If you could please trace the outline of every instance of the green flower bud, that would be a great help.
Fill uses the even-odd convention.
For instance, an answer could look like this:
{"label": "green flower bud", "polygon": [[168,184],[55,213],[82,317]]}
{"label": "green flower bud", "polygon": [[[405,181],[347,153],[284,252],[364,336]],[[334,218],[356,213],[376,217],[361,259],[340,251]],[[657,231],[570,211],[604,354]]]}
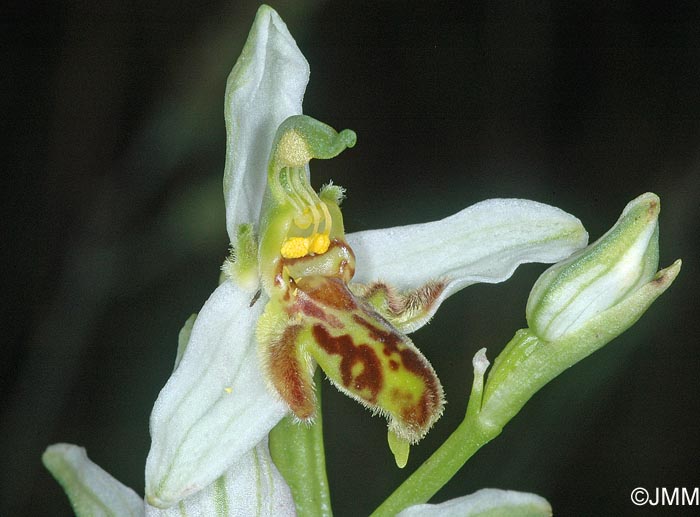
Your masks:
{"label": "green flower bud", "polygon": [[646,193],[631,201],[625,208],[616,224],[604,235],[594,243],[569,258],[549,268],[534,285],[527,304],[526,315],[529,327],[538,337],[546,341],[551,341],[582,328],[592,318],[617,304],[630,295],[654,276],[658,267],[658,218],[660,202],[656,194]]}
{"label": "green flower bud", "polygon": [[680,271],[681,261],[677,260],[669,267],[656,272],[658,261],[658,230],[659,198],[654,194],[647,193],[628,203],[616,224],[596,242],[546,271],[533,287],[527,306],[527,318],[530,328],[519,330],[497,358],[484,389],[478,420],[481,427],[498,432],[540,388],[565,370],[611,341],[635,323],[649,307],[673,282]]}

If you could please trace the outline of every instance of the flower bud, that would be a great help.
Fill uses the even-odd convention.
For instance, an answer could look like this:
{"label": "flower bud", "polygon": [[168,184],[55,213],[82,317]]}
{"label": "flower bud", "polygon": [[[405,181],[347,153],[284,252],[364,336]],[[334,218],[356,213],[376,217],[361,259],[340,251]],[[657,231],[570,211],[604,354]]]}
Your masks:
{"label": "flower bud", "polygon": [[681,260],[657,272],[658,258],[658,229],[659,199],[655,194],[647,193],[630,202],[615,225],[597,241],[566,260],[553,266],[540,277],[531,291],[526,311],[529,328],[519,330],[494,362],[484,390],[478,419],[482,427],[497,430],[502,428],[540,388],[568,368],[608,343],[635,323],[649,307],[674,281],[681,268]]}
{"label": "flower bud", "polygon": [[616,224],[604,235],[594,243],[569,258],[549,268],[534,285],[527,304],[526,315],[529,327],[541,340],[553,341],[581,328],[592,318],[619,303],[652,278],[658,268],[658,218],[660,202],[656,194],[646,193],[631,201],[625,208]]}

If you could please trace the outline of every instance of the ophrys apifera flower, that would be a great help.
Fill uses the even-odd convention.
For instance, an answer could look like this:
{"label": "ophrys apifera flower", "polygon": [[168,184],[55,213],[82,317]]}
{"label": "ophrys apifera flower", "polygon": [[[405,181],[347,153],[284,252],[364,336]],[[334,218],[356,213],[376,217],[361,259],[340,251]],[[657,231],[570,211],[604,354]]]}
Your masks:
{"label": "ophrys apifera flower", "polygon": [[399,448],[419,440],[439,417],[443,407],[442,387],[429,362],[406,335],[427,323],[445,298],[474,282],[503,282],[521,262],[558,262],[586,244],[588,235],[576,218],[556,208],[529,200],[497,199],[481,202],[441,221],[346,235],[340,206],[343,190],[330,184],[317,193],[310,187],[308,163],[312,158],[330,158],[355,144],[355,134],[348,130],[339,132],[302,114],[301,104],[310,68],[278,15],[270,7],[261,7],[242,54],[229,77],[226,96],[228,144],[224,186],[228,231],[235,254],[224,266],[225,277],[198,314],[179,365],[157,399],[151,419],[152,446],[146,466],[146,496],[151,505],[168,506],[205,487],[256,446],[286,413],[308,421],[314,417],[313,371],[319,365],[334,385],[369,408],[388,417],[391,442]]}

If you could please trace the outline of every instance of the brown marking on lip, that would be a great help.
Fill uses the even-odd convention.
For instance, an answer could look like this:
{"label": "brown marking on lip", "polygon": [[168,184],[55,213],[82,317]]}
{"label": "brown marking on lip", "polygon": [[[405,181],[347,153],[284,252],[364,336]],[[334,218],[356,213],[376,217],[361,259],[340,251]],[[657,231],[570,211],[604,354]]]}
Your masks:
{"label": "brown marking on lip", "polygon": [[322,309],[315,304],[307,300],[303,299],[299,299],[297,305],[305,315],[322,321],[326,321],[325,315]]}
{"label": "brown marking on lip", "polygon": [[[316,341],[328,354],[341,356],[340,371],[343,385],[375,405],[377,397],[383,386],[383,374],[380,361],[372,348],[364,344],[356,345],[350,335],[346,334],[337,337],[333,336],[320,324],[315,324],[311,330]],[[362,364],[362,372],[353,378],[352,369],[356,364]],[[361,391],[368,390],[370,394],[367,398]]]}
{"label": "brown marking on lip", "polygon": [[355,322],[366,328],[370,336],[384,345],[384,355],[398,354],[404,368],[423,380],[426,389],[419,402],[403,407],[402,412],[402,417],[408,424],[417,428],[424,429],[439,410],[441,395],[441,389],[435,373],[425,359],[410,347],[404,343],[404,338],[396,331],[390,328],[386,330],[380,328],[361,317],[355,314],[353,318]]}
{"label": "brown marking on lip", "polygon": [[407,421],[416,423],[422,427],[425,427],[440,412],[441,396],[442,391],[436,376],[432,369],[423,358],[419,356],[412,351],[408,349],[401,352],[402,363],[406,368],[422,378],[425,383],[426,388],[418,404],[404,409],[404,417]]}
{"label": "brown marking on lip", "polygon": [[357,308],[357,304],[352,294],[347,288],[345,284],[342,280],[331,277],[317,277],[306,277],[299,280],[297,285],[308,297],[312,299],[320,305],[343,311],[352,311]]}
{"label": "brown marking on lip", "polygon": [[298,307],[304,315],[326,323],[333,328],[343,328],[343,325],[340,319],[333,314],[327,313],[320,307],[314,303],[306,296],[299,296],[297,299],[296,307]]}
{"label": "brown marking on lip", "polygon": [[430,390],[426,390],[421,397],[420,401],[411,405],[405,406],[402,410],[402,418],[419,432],[423,432],[427,431],[426,426],[438,415],[437,410],[439,405],[435,395]]}
{"label": "brown marking on lip", "polygon": [[389,364],[388,362],[390,368],[395,371],[398,370],[399,366],[399,363],[392,359],[393,360],[389,360]]}
{"label": "brown marking on lip", "polygon": [[[400,353],[399,345],[403,340],[402,336],[392,329],[388,330],[381,329],[371,323],[364,318],[356,314],[353,314],[353,320],[367,330],[371,338],[382,343],[384,346],[384,351],[385,355],[390,355],[393,353]],[[379,318],[378,314],[374,317]]]}
{"label": "brown marking on lip", "polygon": [[268,352],[267,363],[270,373],[270,377],[276,390],[298,418],[305,420],[313,417],[315,410],[315,399],[310,375],[304,364],[296,354],[296,341],[298,334],[302,327],[295,325],[286,327],[279,340],[267,348]]}

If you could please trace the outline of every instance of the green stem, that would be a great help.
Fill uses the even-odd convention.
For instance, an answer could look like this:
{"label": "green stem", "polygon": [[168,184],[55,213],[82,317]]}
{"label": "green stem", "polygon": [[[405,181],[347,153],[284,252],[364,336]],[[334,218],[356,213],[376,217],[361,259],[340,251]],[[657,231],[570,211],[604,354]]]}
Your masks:
{"label": "green stem", "polygon": [[405,481],[373,512],[372,517],[392,516],[409,506],[425,503],[456,474],[469,458],[475,454],[480,448],[498,435],[501,430],[493,430],[489,432],[480,428],[470,419],[465,419],[443,444]]}
{"label": "green stem", "polygon": [[440,447],[403,483],[371,514],[376,517],[385,516],[392,516],[409,506],[425,503],[456,474],[469,458],[475,454],[481,447],[500,434],[501,428],[483,423],[479,418],[482,405],[484,382],[484,374],[488,365],[484,348],[476,354],[473,362],[474,368],[474,379],[465,417],[460,425]]}
{"label": "green stem", "polygon": [[291,489],[298,515],[302,517],[332,516],[329,488],[325,466],[325,457],[322,426],[321,401],[321,377],[319,368],[314,378],[316,386],[316,417],[313,425],[300,424],[290,416],[286,417],[270,432],[269,439],[270,452],[274,462],[284,477]]}

